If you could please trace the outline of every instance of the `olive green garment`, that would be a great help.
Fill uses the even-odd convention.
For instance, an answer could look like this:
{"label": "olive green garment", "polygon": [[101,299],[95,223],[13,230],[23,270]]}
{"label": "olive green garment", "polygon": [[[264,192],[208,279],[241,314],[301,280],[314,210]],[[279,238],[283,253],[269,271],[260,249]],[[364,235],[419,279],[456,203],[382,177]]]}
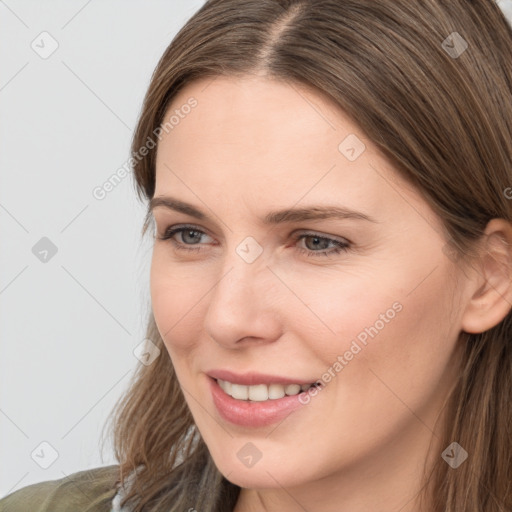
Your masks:
{"label": "olive green garment", "polygon": [[110,512],[112,508],[112,500],[116,492],[116,482],[119,465],[100,467],[74,473],[61,479],[32,484],[13,492],[0,500],[0,512]]}

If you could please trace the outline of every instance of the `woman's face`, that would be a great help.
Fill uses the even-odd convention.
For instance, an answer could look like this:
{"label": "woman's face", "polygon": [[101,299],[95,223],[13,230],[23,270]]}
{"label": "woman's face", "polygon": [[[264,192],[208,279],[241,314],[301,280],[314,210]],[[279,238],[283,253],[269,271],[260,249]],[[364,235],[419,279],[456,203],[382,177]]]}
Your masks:
{"label": "woman's face", "polygon": [[[219,77],[188,84],[173,101],[164,122],[175,116],[158,146],[155,198],[169,197],[168,205],[155,205],[156,236],[151,269],[151,296],[156,323],[174,365],[189,408],[219,470],[233,483],[243,487],[291,487],[326,478],[356,474],[372,480],[376,466],[415,474],[421,470],[437,418],[456,373],[456,351],[465,295],[454,264],[445,254],[440,221],[417,192],[403,180],[358,128],[327,99],[308,89],[258,77],[240,79]],[[298,394],[295,384],[308,385],[319,380],[323,386]],[[166,240],[160,240],[172,227],[187,227]]]}

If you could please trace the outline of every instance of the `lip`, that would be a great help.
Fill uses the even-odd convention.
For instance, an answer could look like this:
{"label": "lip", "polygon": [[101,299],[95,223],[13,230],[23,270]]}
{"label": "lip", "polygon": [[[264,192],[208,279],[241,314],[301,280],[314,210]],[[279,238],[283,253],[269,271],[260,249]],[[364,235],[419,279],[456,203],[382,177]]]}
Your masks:
{"label": "lip", "polygon": [[250,372],[243,374],[237,374],[229,370],[216,369],[206,372],[206,374],[214,379],[227,381],[232,383],[250,386],[253,385],[264,384],[268,385],[273,384],[283,384],[281,385],[298,384],[302,385],[307,384],[311,384],[317,381],[318,379],[309,380],[286,378],[280,376]]}
{"label": "lip", "polygon": [[[296,395],[283,397],[283,398],[261,402],[245,400],[238,400],[225,393],[220,387],[215,378],[209,377],[208,379],[212,395],[213,401],[221,417],[225,420],[236,425],[254,428],[267,426],[280,421],[290,414],[304,405],[299,399],[302,392]],[[277,383],[275,379],[271,382]],[[299,383],[295,381],[292,383]]]}

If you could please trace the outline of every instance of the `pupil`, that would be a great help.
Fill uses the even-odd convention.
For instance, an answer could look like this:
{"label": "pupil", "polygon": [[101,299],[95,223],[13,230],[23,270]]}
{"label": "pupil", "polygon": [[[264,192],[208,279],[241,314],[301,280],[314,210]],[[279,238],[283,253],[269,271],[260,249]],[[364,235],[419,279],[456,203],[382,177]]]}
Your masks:
{"label": "pupil", "polygon": [[312,245],[315,249],[316,246],[316,248],[320,247],[322,243],[322,239],[321,239],[318,237],[310,237],[310,240],[313,242]]}
{"label": "pupil", "polygon": [[[193,240],[194,238],[194,237],[193,234],[196,233],[194,230],[190,230],[187,232],[185,232],[187,236],[190,236]],[[196,236],[195,238],[197,238],[197,234]]]}

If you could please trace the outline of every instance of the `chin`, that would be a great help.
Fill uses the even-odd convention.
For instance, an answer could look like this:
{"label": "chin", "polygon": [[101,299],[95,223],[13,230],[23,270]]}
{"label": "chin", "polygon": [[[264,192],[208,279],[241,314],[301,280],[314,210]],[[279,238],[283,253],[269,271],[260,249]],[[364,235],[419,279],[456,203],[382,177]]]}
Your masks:
{"label": "chin", "polygon": [[240,487],[255,489],[286,488],[293,487],[307,483],[313,476],[308,476],[304,471],[300,469],[300,465],[295,461],[289,461],[285,458],[276,455],[275,460],[267,457],[264,461],[264,454],[262,458],[251,467],[247,467],[238,461],[226,460],[218,461],[214,459],[215,464],[224,477],[232,483]]}
{"label": "chin", "polygon": [[232,483],[242,488],[259,489],[264,489],[279,488],[283,487],[287,488],[299,485],[299,483],[294,477],[290,480],[282,476],[279,471],[267,470],[263,468],[257,470],[254,468],[238,468],[234,469],[232,468],[226,472],[220,471],[226,479]]}

